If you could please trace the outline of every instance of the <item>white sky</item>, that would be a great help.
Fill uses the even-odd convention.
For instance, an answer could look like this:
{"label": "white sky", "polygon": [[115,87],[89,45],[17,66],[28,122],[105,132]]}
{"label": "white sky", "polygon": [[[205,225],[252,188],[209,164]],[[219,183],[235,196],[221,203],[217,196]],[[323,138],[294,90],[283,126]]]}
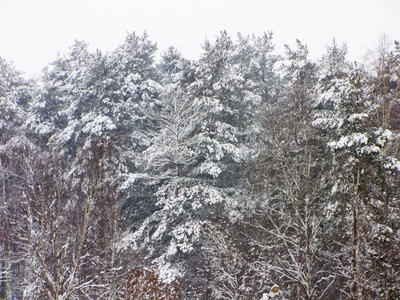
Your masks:
{"label": "white sky", "polygon": [[160,51],[164,51],[170,45],[176,46],[186,58],[197,59],[201,51],[201,46],[207,37],[212,42],[221,30],[226,30],[234,40],[238,31],[244,34],[261,34],[265,31],[273,31],[275,43],[278,51],[283,49],[284,44],[295,45],[296,38],[308,45],[312,58],[320,57],[334,36],[339,43],[346,42],[349,47],[348,59],[357,60],[369,49],[375,46],[380,36],[386,34],[393,40],[400,40],[400,0],[0,0],[0,56],[8,61],[13,61],[17,69],[25,72],[27,77],[40,73],[42,68],[55,59],[58,52],[65,53],[76,39],[85,40],[92,50],[99,49],[103,51],[112,50],[124,41],[127,32],[134,32],[141,34],[146,30],[151,40],[157,43]]}

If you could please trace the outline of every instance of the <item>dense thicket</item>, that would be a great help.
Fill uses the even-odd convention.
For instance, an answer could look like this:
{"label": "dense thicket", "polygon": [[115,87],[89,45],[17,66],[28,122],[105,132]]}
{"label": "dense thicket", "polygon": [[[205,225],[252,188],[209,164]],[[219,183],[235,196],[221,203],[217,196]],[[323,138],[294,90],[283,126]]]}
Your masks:
{"label": "dense thicket", "polygon": [[157,47],[146,35],[128,34],[122,45],[109,53],[89,52],[87,44],[78,40],[65,55],[60,56],[45,69],[40,81],[26,80],[6,60],[0,59],[0,299],[262,299],[275,284],[281,287],[276,299],[400,299],[400,263],[400,43],[390,45],[384,38],[364,65],[346,61],[347,47],[333,41],[319,60],[310,60],[307,46],[300,42],[277,55],[270,32],[256,37],[239,35],[235,41],[224,31],[213,41],[205,41],[200,59],[188,61],[172,46],[155,61]]}

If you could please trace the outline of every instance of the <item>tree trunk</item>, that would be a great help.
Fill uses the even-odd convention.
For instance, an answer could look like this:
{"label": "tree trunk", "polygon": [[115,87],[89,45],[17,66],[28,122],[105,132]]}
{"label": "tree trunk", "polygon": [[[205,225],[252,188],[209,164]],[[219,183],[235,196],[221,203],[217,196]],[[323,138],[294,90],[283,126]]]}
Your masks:
{"label": "tree trunk", "polygon": [[353,178],[354,191],[352,205],[352,215],[353,219],[352,230],[352,278],[351,295],[351,299],[363,300],[363,293],[361,280],[360,259],[360,247],[361,243],[360,238],[360,227],[359,198],[358,191],[359,193],[360,177],[361,170],[358,167],[356,178]]}

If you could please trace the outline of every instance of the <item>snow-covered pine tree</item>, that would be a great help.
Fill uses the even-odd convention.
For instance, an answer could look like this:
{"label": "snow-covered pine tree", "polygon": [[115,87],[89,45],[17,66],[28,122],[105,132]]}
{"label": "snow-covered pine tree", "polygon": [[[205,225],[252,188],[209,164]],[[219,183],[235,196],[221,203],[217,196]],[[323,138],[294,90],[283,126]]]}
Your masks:
{"label": "snow-covered pine tree", "polygon": [[197,79],[189,88],[191,95],[203,102],[204,112],[202,124],[200,129],[201,139],[198,146],[201,153],[202,159],[194,172],[209,179],[211,184],[224,194],[225,204],[231,207],[237,202],[237,189],[240,178],[239,174],[247,149],[244,134],[252,123],[250,108],[257,97],[247,94],[243,86],[245,79],[239,69],[240,62],[233,62],[234,45],[226,32],[222,32],[220,37],[213,43],[206,41],[204,45],[204,52],[199,62],[196,75]]}
{"label": "snow-covered pine tree", "polygon": [[204,199],[209,197],[207,183],[193,175],[193,169],[198,165],[200,157],[197,146],[200,138],[198,132],[201,122],[201,109],[200,104],[188,95],[178,86],[172,84],[166,86],[156,107],[148,107],[146,115],[155,122],[156,130],[151,133],[153,137],[151,144],[142,154],[146,162],[145,175],[142,180],[145,184],[153,186],[155,202],[155,207],[151,209],[151,202],[147,201],[151,211],[136,231],[125,237],[138,247],[138,251],[144,255],[148,262],[161,271],[161,278],[172,281],[187,273],[187,267],[183,258],[192,253],[195,245],[199,238],[199,225],[202,219],[201,212],[208,203]]}
{"label": "snow-covered pine tree", "polygon": [[[158,85],[150,79],[153,54],[156,46],[148,40],[146,35],[142,37],[130,34],[123,45],[111,54],[104,55],[98,51],[93,54],[89,52],[86,43],[78,41],[72,46],[69,53],[59,58],[45,74],[43,92],[35,101],[31,116],[26,123],[33,136],[40,140],[43,146],[59,152],[63,157],[63,179],[71,185],[70,205],[78,211],[86,207],[83,199],[87,199],[87,192],[97,187],[96,197],[91,205],[96,208],[92,212],[90,229],[87,233],[84,246],[86,253],[90,253],[90,259],[80,271],[80,276],[96,276],[98,284],[107,288],[101,294],[115,297],[116,265],[118,261],[116,255],[116,246],[119,229],[119,213],[123,203],[118,187],[127,171],[135,167],[137,162],[128,160],[128,145],[132,154],[143,149],[149,141],[144,132],[148,125],[143,108],[151,102],[153,95],[158,92]],[[95,295],[101,291],[87,289],[86,294]],[[82,225],[86,219],[76,221]],[[91,264],[92,260],[97,260],[99,264]],[[133,159],[136,155],[129,154]],[[88,245],[98,245],[93,248]]]}
{"label": "snow-covered pine tree", "polygon": [[157,74],[160,78],[159,82],[163,85],[174,84],[185,88],[193,82],[195,78],[195,69],[194,62],[188,60],[182,57],[182,55],[177,49],[173,47],[169,47],[168,50],[163,53],[161,57],[161,60],[157,66]]}
{"label": "snow-covered pine tree", "polygon": [[[207,260],[206,253],[217,252],[221,254],[217,257],[209,257],[209,266],[200,268],[203,277],[207,278],[210,293],[229,298],[229,296],[242,297],[246,295],[256,294],[264,289],[263,283],[267,276],[265,269],[261,270],[248,241],[248,232],[249,228],[245,222],[241,222],[242,215],[247,212],[254,217],[249,200],[243,185],[242,186],[246,161],[259,150],[257,138],[260,129],[256,121],[256,116],[262,104],[276,101],[278,82],[278,77],[274,71],[275,64],[279,58],[273,52],[272,34],[265,34],[261,36],[243,36],[238,34],[238,40],[232,43],[226,33],[222,33],[220,38],[213,44],[206,44],[206,54],[203,58],[203,64],[210,60],[210,66],[203,69],[204,74],[209,74],[209,70],[216,65],[221,66],[216,71],[215,82],[209,96],[203,94],[203,99],[207,103],[214,101],[221,107],[219,112],[205,115],[216,120],[217,124],[226,124],[235,130],[233,135],[236,140],[230,142],[242,155],[240,161],[236,161],[229,153],[220,163],[229,172],[223,171],[218,177],[223,179],[231,177],[230,172],[237,172],[238,176],[226,187],[230,187],[233,192],[226,200],[232,201],[223,203],[224,210],[228,213],[215,211],[207,224],[205,231],[215,230],[221,234],[217,237],[205,235],[201,252]],[[223,262],[223,257],[230,257],[234,252],[238,259],[232,266],[226,267]],[[214,133],[211,142],[215,139],[215,143],[220,143],[224,141],[220,135]],[[225,241],[226,245],[216,245],[214,237]],[[203,78],[201,86],[206,86]],[[236,279],[236,286],[231,286]],[[207,89],[199,89],[204,93]],[[223,273],[224,279],[220,279]]]}
{"label": "snow-covered pine tree", "polygon": [[286,288],[283,292],[288,298],[304,299],[316,299],[328,293],[334,277],[331,270],[325,266],[323,254],[320,248],[322,232],[321,224],[323,220],[321,212],[327,192],[327,183],[325,174],[328,168],[324,158],[326,151],[323,142],[319,139],[313,124],[318,94],[315,88],[317,79],[316,75],[317,67],[315,63],[309,60],[307,47],[298,41],[295,51],[287,46],[286,56],[280,71],[281,75],[280,92],[275,102],[266,104],[259,114],[262,122],[260,137],[264,144],[251,164],[248,178],[251,187],[258,202],[255,217],[250,215],[253,232],[253,243],[260,256],[259,261],[269,273],[269,280],[276,283],[285,282]]}
{"label": "snow-covered pine tree", "polygon": [[[369,92],[370,86],[366,79],[366,73],[358,67],[354,67],[349,76],[341,82],[340,93],[333,112],[336,122],[332,125],[330,121],[319,120],[318,125],[325,124],[325,129],[329,130],[332,138],[328,145],[332,148],[334,155],[333,172],[336,183],[332,192],[337,202],[334,206],[333,215],[337,216],[337,230],[346,232],[335,241],[341,245],[342,254],[338,259],[338,269],[341,275],[341,291],[351,299],[360,299],[382,297],[390,297],[399,292],[392,285],[394,278],[387,278],[388,274],[380,273],[384,268],[379,267],[385,260],[383,252],[397,251],[395,236],[391,233],[397,230],[398,223],[392,222],[397,210],[394,200],[397,196],[393,189],[392,183],[398,174],[397,166],[398,162],[396,157],[386,152],[392,140],[392,132],[374,124],[374,118],[376,111],[384,108],[374,106],[374,99]],[[387,265],[391,270],[398,268],[398,263],[392,257]],[[378,279],[382,275],[385,279]],[[391,216],[387,218],[390,210]],[[384,286],[380,285],[384,281]]]}
{"label": "snow-covered pine tree", "polygon": [[0,224],[1,229],[0,236],[0,298],[8,300],[21,297],[20,286],[22,279],[17,274],[24,269],[19,262],[17,250],[19,249],[17,238],[19,222],[16,217],[16,210],[19,200],[16,196],[21,191],[23,184],[22,176],[24,172],[23,169],[23,161],[26,155],[29,155],[31,148],[36,148],[26,137],[21,127],[28,114],[28,108],[35,91],[35,87],[33,83],[29,82],[22,78],[21,73],[16,70],[12,64],[1,58],[0,59]]}
{"label": "snow-covered pine tree", "polygon": [[370,140],[379,150],[371,161],[369,171],[368,178],[374,178],[374,184],[368,184],[368,204],[369,244],[369,253],[371,257],[371,266],[374,280],[370,284],[369,289],[375,291],[382,298],[388,299],[399,298],[400,290],[395,282],[399,280],[397,273],[400,269],[400,258],[395,253],[399,253],[399,238],[395,233],[399,231],[400,226],[399,219],[399,205],[397,200],[399,196],[398,187],[400,176],[400,157],[398,151],[400,140],[400,126],[399,122],[400,102],[400,82],[399,78],[400,60],[400,48],[398,42],[393,44],[384,36],[379,42],[378,47],[373,56],[372,65],[373,67],[368,77],[368,95],[371,99],[371,109],[369,113],[371,131]]}

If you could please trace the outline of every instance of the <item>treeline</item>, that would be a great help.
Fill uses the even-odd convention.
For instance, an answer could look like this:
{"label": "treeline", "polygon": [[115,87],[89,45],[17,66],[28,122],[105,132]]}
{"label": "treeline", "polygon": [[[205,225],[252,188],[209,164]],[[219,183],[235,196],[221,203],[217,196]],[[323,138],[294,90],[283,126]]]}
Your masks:
{"label": "treeline", "polygon": [[347,47],[333,41],[319,60],[309,60],[307,46],[298,41],[295,48],[287,46],[284,54],[275,53],[271,32],[258,36],[239,36],[234,40],[224,31],[213,41],[205,41],[200,59],[193,61],[185,59],[173,46],[155,60],[157,47],[146,35],[128,34],[124,43],[112,52],[90,52],[86,43],[77,40],[66,55],[61,55],[44,70],[40,81],[26,80],[6,60],[0,59],[0,257],[0,299],[259,299],[275,284],[280,286],[279,299],[400,299],[400,152],[400,44],[382,40],[365,65],[346,61]]}

